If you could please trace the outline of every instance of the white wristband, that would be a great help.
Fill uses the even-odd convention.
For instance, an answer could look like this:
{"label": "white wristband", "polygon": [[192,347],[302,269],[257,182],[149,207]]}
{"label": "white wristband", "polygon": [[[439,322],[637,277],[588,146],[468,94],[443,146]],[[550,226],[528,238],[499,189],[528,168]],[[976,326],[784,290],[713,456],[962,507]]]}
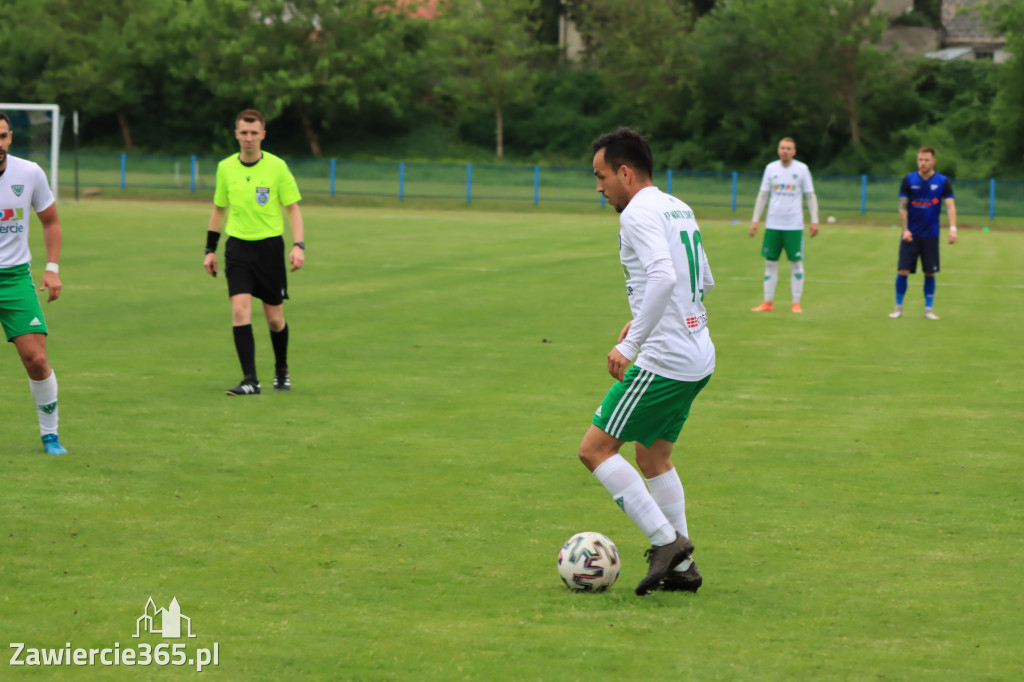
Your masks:
{"label": "white wristband", "polygon": [[59,273],[59,264],[52,262],[48,262],[45,267],[45,271],[56,273]]}

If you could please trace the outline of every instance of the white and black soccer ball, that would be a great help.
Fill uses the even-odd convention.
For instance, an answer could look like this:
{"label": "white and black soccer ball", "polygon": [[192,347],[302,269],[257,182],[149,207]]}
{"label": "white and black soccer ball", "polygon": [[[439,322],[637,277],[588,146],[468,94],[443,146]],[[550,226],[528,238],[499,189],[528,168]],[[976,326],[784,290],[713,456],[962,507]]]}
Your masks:
{"label": "white and black soccer ball", "polygon": [[582,532],[574,535],[565,542],[558,554],[558,571],[564,583],[571,591],[598,592],[605,590],[614,584],[619,576],[621,564],[617,547],[609,538],[599,532]]}

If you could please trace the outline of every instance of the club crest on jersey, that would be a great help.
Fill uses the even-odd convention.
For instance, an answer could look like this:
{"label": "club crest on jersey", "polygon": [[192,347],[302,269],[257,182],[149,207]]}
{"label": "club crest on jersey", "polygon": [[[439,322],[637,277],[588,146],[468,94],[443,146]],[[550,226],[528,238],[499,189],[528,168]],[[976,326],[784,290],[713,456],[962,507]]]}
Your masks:
{"label": "club crest on jersey", "polygon": [[17,185],[12,185],[11,188],[14,193],[16,197],[20,197],[24,190],[24,185],[19,184]]}
{"label": "club crest on jersey", "polygon": [[270,188],[266,187],[256,187],[256,199],[257,203],[261,206],[265,206],[268,202],[270,197]]}

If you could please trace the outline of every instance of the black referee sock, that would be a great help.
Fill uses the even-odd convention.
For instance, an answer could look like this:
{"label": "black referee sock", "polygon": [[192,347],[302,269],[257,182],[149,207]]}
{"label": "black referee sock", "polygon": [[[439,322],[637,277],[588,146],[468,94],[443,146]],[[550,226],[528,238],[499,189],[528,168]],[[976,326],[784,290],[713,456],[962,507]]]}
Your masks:
{"label": "black referee sock", "polygon": [[275,361],[276,369],[281,370],[287,368],[287,355],[289,336],[289,328],[287,324],[279,331],[270,330],[270,335],[275,356]]}
{"label": "black referee sock", "polygon": [[239,360],[245,377],[256,381],[255,344],[251,323],[247,325],[235,326],[233,328],[234,341]]}

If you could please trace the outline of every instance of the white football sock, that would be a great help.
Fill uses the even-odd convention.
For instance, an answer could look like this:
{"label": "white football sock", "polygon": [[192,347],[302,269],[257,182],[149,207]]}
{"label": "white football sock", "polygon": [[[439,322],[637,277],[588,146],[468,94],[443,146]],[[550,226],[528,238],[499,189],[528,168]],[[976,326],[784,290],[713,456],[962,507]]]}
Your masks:
{"label": "white football sock", "polygon": [[652,545],[664,545],[674,542],[676,531],[652,497],[640,475],[620,454],[616,454],[597,467],[593,473],[629,517],[651,541]]}
{"label": "white football sock", "polygon": [[36,406],[41,435],[57,433],[58,419],[57,399],[58,391],[58,385],[55,373],[51,370],[50,376],[42,381],[29,380],[31,393]]}
{"label": "white football sock", "polygon": [[[669,471],[646,481],[652,497],[673,526],[680,534],[689,537],[688,527],[685,512],[685,495],[681,481],[675,468]],[[684,572],[689,568],[692,562],[688,559],[674,568],[675,571]]]}
{"label": "white football sock", "polygon": [[804,280],[803,261],[791,261],[791,281],[792,303],[796,304],[800,303],[803,290]]}
{"label": "white football sock", "polygon": [[653,478],[646,480],[651,496],[673,526],[680,534],[689,537],[688,528],[685,512],[685,497],[684,490],[675,467],[669,471]]}
{"label": "white football sock", "polygon": [[778,273],[779,261],[766,260],[766,265],[764,281],[764,300],[767,302],[773,302],[778,280]]}

